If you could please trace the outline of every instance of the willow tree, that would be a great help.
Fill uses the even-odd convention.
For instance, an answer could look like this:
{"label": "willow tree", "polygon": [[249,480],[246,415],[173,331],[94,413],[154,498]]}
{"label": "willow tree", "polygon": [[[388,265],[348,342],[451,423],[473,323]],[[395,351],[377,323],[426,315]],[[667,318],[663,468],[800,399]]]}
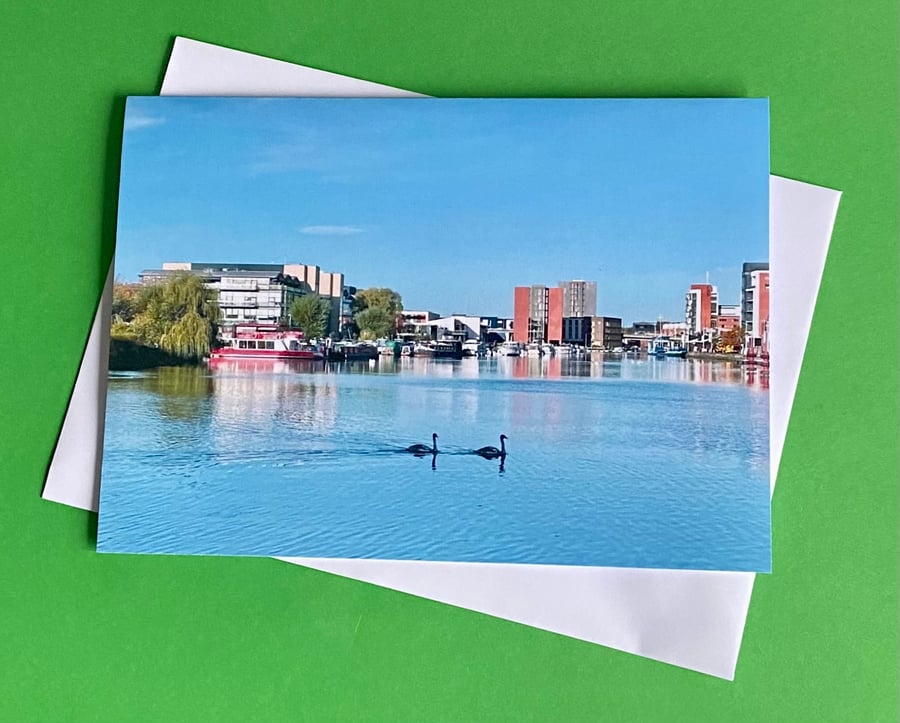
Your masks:
{"label": "willow tree", "polygon": [[143,343],[158,347],[171,354],[185,358],[199,358],[209,353],[215,340],[219,313],[214,290],[209,289],[199,277],[188,273],[179,273],[162,283],[147,287],[141,293],[140,303],[142,310],[135,318],[132,324],[135,334]]}
{"label": "willow tree", "polygon": [[324,337],[327,327],[331,309],[331,302],[314,293],[310,293],[295,300],[290,307],[291,323],[301,329],[306,339],[319,338]]}

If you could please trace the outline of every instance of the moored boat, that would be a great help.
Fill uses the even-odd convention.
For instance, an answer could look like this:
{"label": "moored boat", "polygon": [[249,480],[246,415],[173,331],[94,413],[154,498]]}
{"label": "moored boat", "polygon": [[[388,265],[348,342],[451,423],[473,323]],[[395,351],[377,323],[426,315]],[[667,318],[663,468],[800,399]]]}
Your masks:
{"label": "moored boat", "polygon": [[462,350],[463,356],[472,357],[484,357],[487,353],[487,346],[475,339],[466,340],[462,345]]}
{"label": "moored boat", "polygon": [[659,358],[671,357],[686,358],[687,354],[687,350],[677,341],[667,336],[660,336],[653,339],[650,344],[650,354]]}
{"label": "moored boat", "polygon": [[302,332],[283,328],[276,325],[239,325],[225,331],[220,340],[220,346],[210,353],[210,360],[214,361],[227,359],[320,360],[324,358],[324,353],[320,347],[310,344],[304,339]]}
{"label": "moored boat", "polygon": [[521,355],[521,346],[519,342],[512,341],[502,342],[499,348],[499,354],[502,356],[517,357]]}
{"label": "moored boat", "polygon": [[375,344],[367,342],[339,342],[332,347],[329,354],[329,360],[334,361],[351,360],[374,360],[379,356],[379,352],[378,348]]}

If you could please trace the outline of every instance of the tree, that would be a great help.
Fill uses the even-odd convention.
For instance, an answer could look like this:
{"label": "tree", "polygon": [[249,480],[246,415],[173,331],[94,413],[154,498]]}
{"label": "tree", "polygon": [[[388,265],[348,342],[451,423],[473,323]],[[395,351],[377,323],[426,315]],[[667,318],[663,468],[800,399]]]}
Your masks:
{"label": "tree", "polygon": [[291,306],[290,311],[292,323],[301,329],[306,339],[319,338],[325,336],[331,309],[331,305],[329,301],[314,293],[310,293],[295,300]]}
{"label": "tree", "polygon": [[716,347],[717,351],[729,353],[740,351],[743,344],[744,332],[743,328],[739,326],[727,330],[720,334]]}
{"label": "tree", "polygon": [[375,306],[371,306],[357,313],[354,318],[356,323],[359,328],[359,336],[363,339],[375,339],[391,335],[396,328],[396,320],[395,316],[385,309]]}
{"label": "tree", "polygon": [[140,311],[133,319],[131,327],[136,337],[144,344],[158,347],[171,354],[185,358],[198,358],[210,352],[215,338],[220,314],[214,291],[208,288],[200,278],[188,273],[174,275],[162,283],[142,288],[135,302]]}
{"label": "tree", "polygon": [[125,283],[117,280],[114,284],[113,291],[112,314],[113,319],[122,322],[128,323],[132,321],[140,310],[139,298],[142,287],[138,284]]}
{"label": "tree", "polygon": [[399,315],[403,310],[402,300],[400,294],[388,288],[369,288],[367,289],[359,290],[355,296],[354,303],[354,311],[358,313],[368,308],[377,307],[385,310],[393,316]]}
{"label": "tree", "polygon": [[354,320],[359,329],[360,338],[376,338],[393,335],[402,324],[403,320],[402,314],[403,308],[401,297],[399,293],[388,288],[369,288],[358,291],[354,299]]}

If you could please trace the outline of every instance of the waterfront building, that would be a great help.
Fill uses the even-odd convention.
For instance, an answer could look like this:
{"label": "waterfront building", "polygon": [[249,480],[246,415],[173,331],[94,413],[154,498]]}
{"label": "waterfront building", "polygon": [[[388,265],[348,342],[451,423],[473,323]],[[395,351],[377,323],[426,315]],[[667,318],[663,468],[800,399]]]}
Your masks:
{"label": "waterfront building", "polygon": [[681,339],[687,339],[689,332],[689,328],[687,324],[683,322],[673,322],[669,321],[660,323],[660,331],[661,335],[669,336],[669,337]]}
{"label": "waterfront building", "polygon": [[593,332],[592,325],[595,317],[591,316],[579,316],[575,317],[563,317],[563,333],[562,342],[568,344],[573,344],[588,347],[592,345]]}
{"label": "waterfront building", "polygon": [[743,264],[741,310],[741,320],[744,331],[744,353],[768,352],[767,345],[769,317],[769,264],[760,262],[748,262]]}
{"label": "waterfront building", "polygon": [[560,343],[562,338],[562,318],[563,290],[559,287],[549,287],[542,285],[535,285],[528,287],[516,287],[514,293],[514,341],[525,343]]}
{"label": "waterfront building", "polygon": [[621,318],[605,316],[594,316],[591,320],[591,340],[590,345],[596,347],[606,349],[616,349],[624,346],[624,336]]}
{"label": "waterfront building", "polygon": [[400,335],[404,337],[415,338],[419,336],[431,336],[431,330],[430,323],[440,317],[439,313],[427,310],[403,310],[401,313],[403,320],[399,330]]}
{"label": "waterfront building", "polygon": [[596,314],[597,282],[575,280],[561,282],[555,287],[537,285],[516,287],[514,291],[514,311],[513,340],[522,343],[540,343],[561,344],[568,338],[575,338],[574,343],[589,344],[590,319]]}
{"label": "waterfront building", "polygon": [[685,296],[685,323],[691,336],[700,336],[709,331],[717,328],[718,308],[718,294],[717,287],[708,283],[692,284]]}
{"label": "waterfront building", "polygon": [[597,282],[580,280],[560,281],[557,286],[563,290],[562,305],[562,318],[593,318],[597,313]]}
{"label": "waterfront building", "polygon": [[357,292],[357,287],[344,284],[342,291],[340,309],[339,330],[342,337],[347,339],[351,334],[351,323],[353,322],[354,304]]}
{"label": "waterfront building", "polygon": [[507,320],[489,316],[479,316],[463,314],[453,314],[448,316],[430,319],[415,325],[418,331],[425,334],[434,340],[450,337],[461,342],[475,340],[490,344],[502,343],[508,339],[511,332]]}
{"label": "waterfront building", "polygon": [[741,308],[740,304],[732,305],[719,304],[716,328],[720,334],[729,331],[739,328],[741,325]]}
{"label": "waterfront building", "polygon": [[656,334],[659,330],[656,322],[647,322],[642,321],[638,322],[634,322],[630,330],[633,334]]}
{"label": "waterfront building", "polygon": [[261,323],[265,324],[290,323],[290,308],[295,300],[310,293],[318,294],[330,302],[330,307],[327,332],[336,331],[340,328],[344,287],[343,274],[322,272],[318,266],[299,264],[235,264],[195,262],[164,262],[161,269],[144,270],[138,275],[142,284],[158,283],[178,273],[189,273],[200,277],[208,287],[214,289],[224,325]]}

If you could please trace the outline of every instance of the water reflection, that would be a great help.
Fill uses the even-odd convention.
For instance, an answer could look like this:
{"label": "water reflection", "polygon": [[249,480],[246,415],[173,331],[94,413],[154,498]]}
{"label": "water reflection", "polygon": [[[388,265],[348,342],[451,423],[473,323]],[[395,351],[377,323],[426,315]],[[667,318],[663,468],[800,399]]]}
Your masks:
{"label": "water reflection", "polygon": [[110,374],[109,383],[111,390],[125,386],[150,393],[157,402],[161,416],[175,420],[194,420],[202,418],[206,412],[205,404],[213,392],[213,381],[205,367],[182,366],[178,367],[162,367],[149,374],[135,373],[122,373]]}
{"label": "water reflection", "polygon": [[[590,360],[559,358],[495,358],[454,361],[380,358],[373,363],[235,362],[110,376],[100,538],[107,550],[270,555],[291,555],[701,567],[712,569],[762,569],[768,551],[768,375],[722,361],[607,357]],[[472,452],[504,432],[514,441],[509,457],[482,459]],[[418,457],[402,452],[411,444],[429,439],[433,431],[440,435],[440,453]]]}

